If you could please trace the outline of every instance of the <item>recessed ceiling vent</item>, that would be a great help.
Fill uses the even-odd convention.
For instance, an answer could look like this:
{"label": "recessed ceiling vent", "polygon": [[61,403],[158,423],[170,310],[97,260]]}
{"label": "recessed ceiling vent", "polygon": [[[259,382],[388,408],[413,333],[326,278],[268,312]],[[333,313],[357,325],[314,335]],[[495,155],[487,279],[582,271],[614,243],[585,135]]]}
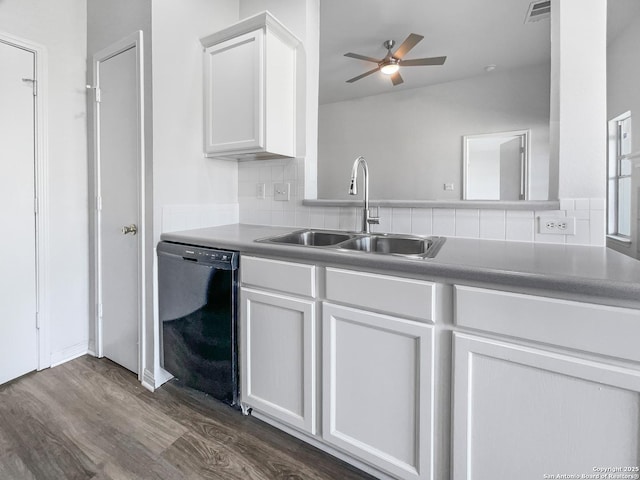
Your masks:
{"label": "recessed ceiling vent", "polygon": [[530,23],[536,22],[545,19],[550,18],[551,10],[551,0],[539,0],[531,3],[525,18],[525,24]]}

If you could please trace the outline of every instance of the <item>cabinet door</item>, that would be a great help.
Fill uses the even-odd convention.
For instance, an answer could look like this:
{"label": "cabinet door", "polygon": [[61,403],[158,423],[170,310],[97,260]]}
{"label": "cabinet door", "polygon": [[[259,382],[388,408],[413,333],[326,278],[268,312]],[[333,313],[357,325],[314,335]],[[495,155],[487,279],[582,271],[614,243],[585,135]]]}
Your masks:
{"label": "cabinet door", "polygon": [[433,437],[432,429],[433,417],[432,380],[433,356],[433,327],[393,317],[324,303],[323,311],[323,438],[329,443],[399,478],[408,479],[432,479]]}
{"label": "cabinet door", "polygon": [[457,480],[470,479],[510,479],[537,480],[545,478],[559,478],[558,473],[573,478],[592,478],[599,467],[638,467],[640,463],[640,375],[638,371],[581,359],[541,350],[463,334],[454,334],[453,478]]}
{"label": "cabinet door", "polygon": [[253,150],[263,147],[264,143],[263,117],[264,113],[264,64],[263,60],[264,34],[262,30],[257,30],[214,45],[205,50],[204,59],[204,122],[205,126],[204,139],[205,153],[217,153],[231,151]]}
{"label": "cabinet door", "polygon": [[241,288],[241,348],[240,353],[241,375],[241,400],[247,405],[299,429],[315,434],[316,426],[316,349],[315,302],[290,297],[273,293]]}

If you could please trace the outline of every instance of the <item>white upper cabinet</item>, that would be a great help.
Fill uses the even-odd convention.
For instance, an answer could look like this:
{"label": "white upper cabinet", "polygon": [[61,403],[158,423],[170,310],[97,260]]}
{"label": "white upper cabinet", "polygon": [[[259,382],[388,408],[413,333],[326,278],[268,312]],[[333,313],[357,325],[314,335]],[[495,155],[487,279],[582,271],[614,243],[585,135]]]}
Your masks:
{"label": "white upper cabinet", "polygon": [[298,39],[267,11],[232,25],[221,31],[201,39],[204,50],[204,149],[206,156],[239,159],[263,159],[287,157],[295,157],[296,115],[296,71]]}

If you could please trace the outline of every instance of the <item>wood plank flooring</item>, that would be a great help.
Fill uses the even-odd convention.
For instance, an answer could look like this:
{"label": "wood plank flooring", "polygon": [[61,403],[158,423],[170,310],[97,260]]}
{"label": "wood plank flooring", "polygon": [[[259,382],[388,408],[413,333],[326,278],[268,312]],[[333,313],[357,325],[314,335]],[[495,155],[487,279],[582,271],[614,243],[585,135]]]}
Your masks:
{"label": "wood plank flooring", "polygon": [[27,375],[0,387],[0,480],[77,480],[187,479],[252,480],[275,479],[301,480],[368,479],[372,477],[254,418],[244,416],[239,412],[206,396],[168,384],[153,393],[143,389],[133,374],[108,360],[85,356],[54,368]]}

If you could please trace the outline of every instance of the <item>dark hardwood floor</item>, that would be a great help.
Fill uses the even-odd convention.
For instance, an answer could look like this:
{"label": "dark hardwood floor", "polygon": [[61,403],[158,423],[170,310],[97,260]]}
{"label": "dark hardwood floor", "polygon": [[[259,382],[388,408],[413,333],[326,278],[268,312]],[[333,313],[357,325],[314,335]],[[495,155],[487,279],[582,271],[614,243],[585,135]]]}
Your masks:
{"label": "dark hardwood floor", "polygon": [[133,374],[108,360],[85,356],[54,368],[27,375],[0,387],[0,480],[43,479],[63,480],[202,479],[240,480],[277,479],[353,479],[374,478],[254,418],[244,416],[239,412],[194,391],[182,389],[170,383],[153,393],[143,389]]}

